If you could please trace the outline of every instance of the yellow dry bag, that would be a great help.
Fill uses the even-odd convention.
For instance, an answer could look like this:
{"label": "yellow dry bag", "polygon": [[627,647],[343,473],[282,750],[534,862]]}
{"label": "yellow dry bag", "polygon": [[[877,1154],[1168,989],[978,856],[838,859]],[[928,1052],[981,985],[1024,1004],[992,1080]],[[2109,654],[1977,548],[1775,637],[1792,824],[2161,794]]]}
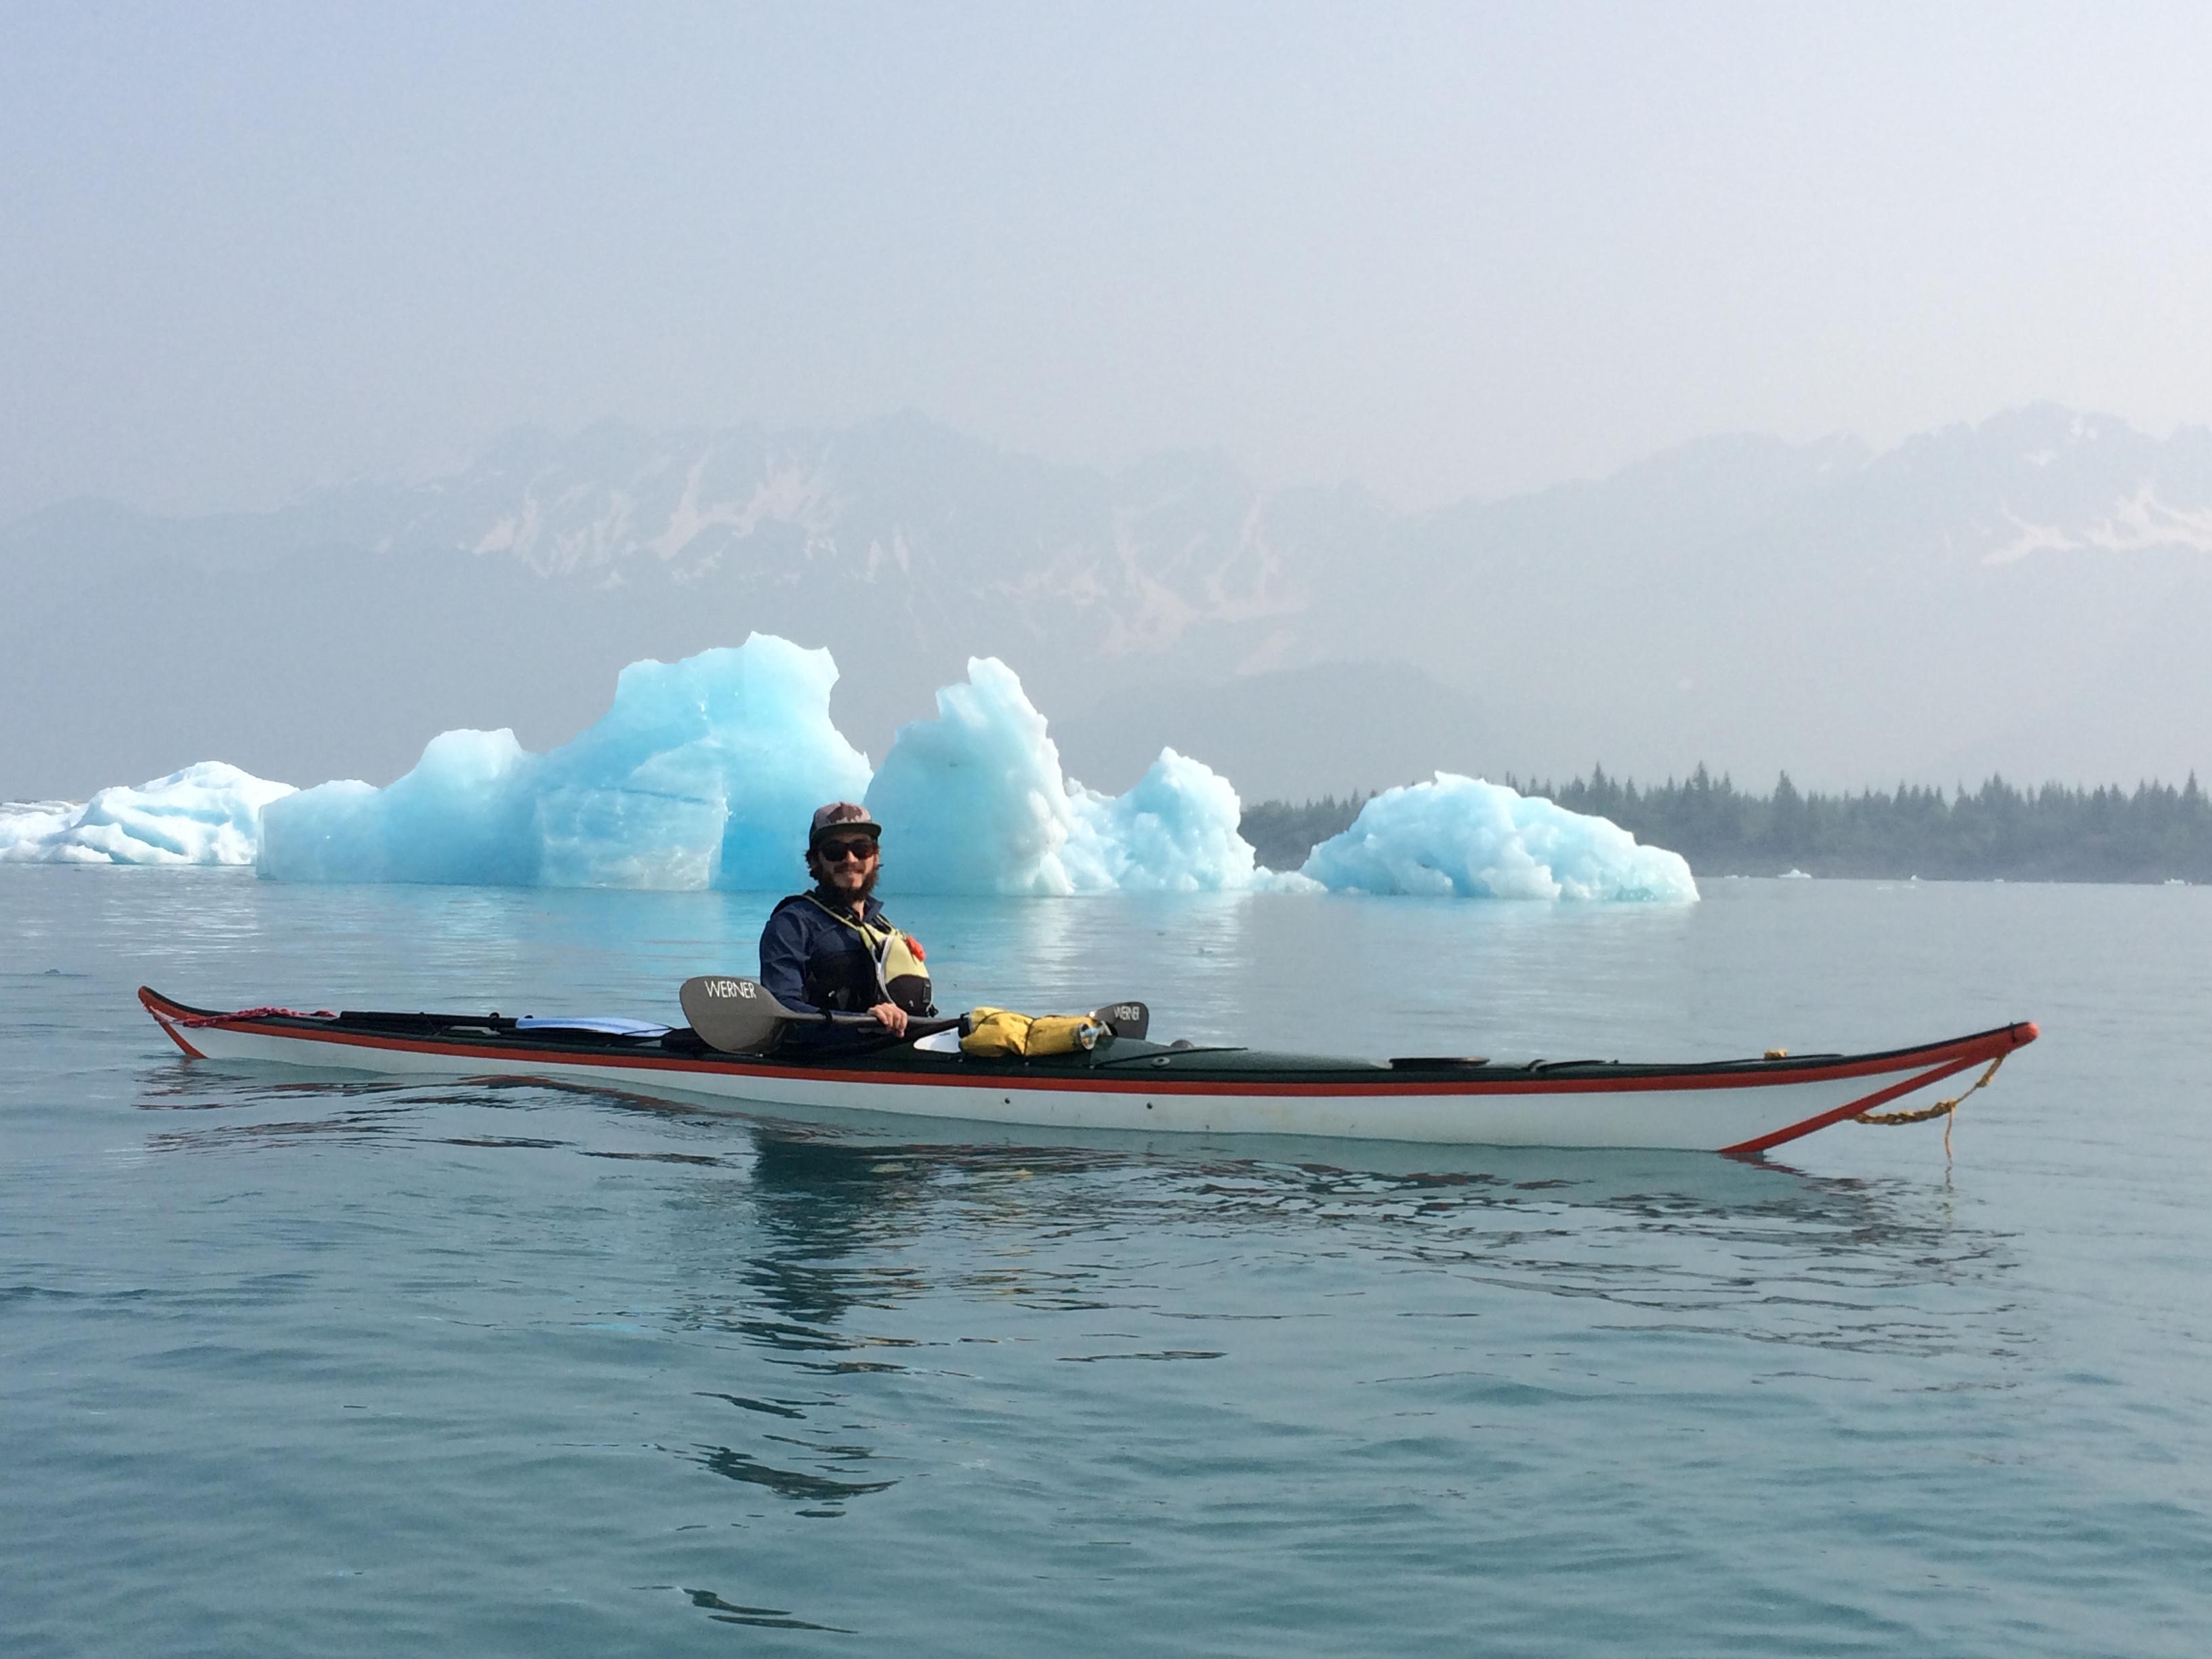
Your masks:
{"label": "yellow dry bag", "polygon": [[980,1006],[969,1014],[969,1030],[961,1042],[962,1053],[975,1058],[1046,1057],[1090,1050],[1108,1029],[1085,1016],[1030,1016],[1012,1011]]}

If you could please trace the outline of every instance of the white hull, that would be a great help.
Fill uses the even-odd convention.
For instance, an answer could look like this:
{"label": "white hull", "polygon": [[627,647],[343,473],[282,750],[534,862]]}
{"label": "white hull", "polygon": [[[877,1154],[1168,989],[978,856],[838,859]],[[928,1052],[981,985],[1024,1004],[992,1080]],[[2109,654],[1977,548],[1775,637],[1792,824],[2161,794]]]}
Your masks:
{"label": "white hull", "polygon": [[1759,1152],[1870,1108],[1923,1104],[1939,1085],[2033,1037],[2033,1027],[2018,1026],[1924,1048],[1772,1071],[1749,1061],[1717,1077],[1711,1067],[1610,1079],[1559,1079],[1493,1067],[1479,1081],[1428,1082],[1376,1066],[1374,1082],[1204,1082],[1122,1069],[996,1068],[980,1079],[955,1061],[926,1076],[840,1071],[724,1057],[506,1054],[466,1042],[389,1039],[254,1025],[250,1016],[197,1017],[148,994],[148,1006],[187,1054],[210,1060],[274,1063],[410,1076],[535,1078],[653,1095],[710,1096],[759,1108],[830,1109],[1044,1127],[1358,1139],[1433,1144]]}

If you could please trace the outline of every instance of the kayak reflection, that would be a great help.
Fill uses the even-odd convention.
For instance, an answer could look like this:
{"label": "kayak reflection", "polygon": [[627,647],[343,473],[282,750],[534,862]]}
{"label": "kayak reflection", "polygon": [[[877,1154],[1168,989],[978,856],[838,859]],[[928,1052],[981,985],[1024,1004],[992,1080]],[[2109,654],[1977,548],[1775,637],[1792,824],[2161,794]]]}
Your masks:
{"label": "kayak reflection", "polygon": [[[1308,1143],[1270,1143],[1273,1158],[1217,1154],[1194,1158],[1097,1146],[921,1144],[859,1139],[781,1127],[752,1131],[750,1179],[677,1197],[678,1249],[696,1290],[683,1316],[769,1348],[817,1375],[899,1370],[920,1340],[903,1334],[899,1305],[939,1293],[985,1294],[1035,1309],[1116,1305],[1141,1275],[1108,1266],[1127,1244],[1155,1242],[1163,1252],[1224,1238],[1279,1256],[1352,1254],[1420,1266],[1527,1294],[1601,1298],[1656,1316],[1724,1314],[1729,1329],[1752,1322],[1769,1340],[1846,1348],[1918,1341],[1894,1326],[1888,1304],[1899,1291],[1971,1283],[2009,1270],[2009,1237],[1960,1224],[1942,1188],[1920,1183],[1813,1176],[1778,1164],[1717,1160],[1698,1154],[1515,1152],[1359,1146],[1364,1168],[1326,1161]],[[1775,1287],[1810,1276],[1838,1291],[1817,1304]],[[1089,1243],[1097,1265],[1073,1264],[1069,1252]],[[1932,1326],[1924,1339],[1939,1348],[1949,1339]]]}

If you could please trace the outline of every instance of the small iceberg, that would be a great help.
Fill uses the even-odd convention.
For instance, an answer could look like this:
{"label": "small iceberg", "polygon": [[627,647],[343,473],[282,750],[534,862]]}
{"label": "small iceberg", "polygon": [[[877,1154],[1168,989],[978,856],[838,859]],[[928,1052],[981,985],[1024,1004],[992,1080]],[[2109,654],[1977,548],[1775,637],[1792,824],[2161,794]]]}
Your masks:
{"label": "small iceberg", "polygon": [[101,790],[85,803],[46,802],[0,805],[0,861],[153,866],[161,865],[247,866],[257,859],[261,813],[272,803],[295,793],[294,786],[263,780],[223,762],[204,762],[137,786],[118,786]]}
{"label": "small iceberg", "polygon": [[1605,818],[1571,812],[1550,800],[1463,775],[1438,772],[1432,781],[1389,790],[1368,801],[1349,829],[1313,849],[1301,873],[1333,890],[1441,896],[1631,902],[1692,902],[1699,896],[1690,867],[1678,854],[1639,844],[1630,833]]}

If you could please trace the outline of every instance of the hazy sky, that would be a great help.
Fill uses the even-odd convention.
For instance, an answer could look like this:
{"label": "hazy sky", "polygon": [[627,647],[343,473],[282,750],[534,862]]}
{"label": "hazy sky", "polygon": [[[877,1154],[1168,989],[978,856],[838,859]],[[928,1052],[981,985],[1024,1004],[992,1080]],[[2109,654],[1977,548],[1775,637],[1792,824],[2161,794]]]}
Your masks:
{"label": "hazy sky", "polygon": [[0,515],[89,491],[166,509],[260,505],[353,473],[436,466],[513,423],[839,422],[909,406],[1017,449],[1108,465],[1166,447],[1220,447],[1267,483],[1359,478],[1404,506],[1546,484],[1714,430],[1855,431],[1877,441],[2044,397],[2112,410],[2154,430],[2212,418],[2212,7],[2159,6],[732,6],[21,4],[0,10]]}

